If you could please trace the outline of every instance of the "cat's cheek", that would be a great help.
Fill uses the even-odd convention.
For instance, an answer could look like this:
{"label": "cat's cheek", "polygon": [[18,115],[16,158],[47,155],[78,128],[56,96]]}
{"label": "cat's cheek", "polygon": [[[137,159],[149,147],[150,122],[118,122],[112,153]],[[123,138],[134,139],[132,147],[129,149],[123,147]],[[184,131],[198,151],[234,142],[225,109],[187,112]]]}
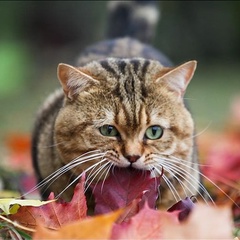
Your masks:
{"label": "cat's cheek", "polygon": [[118,159],[120,160],[116,163],[117,162],[114,163],[115,165],[116,166],[125,168],[130,166],[131,165],[129,161],[128,161],[122,156]]}

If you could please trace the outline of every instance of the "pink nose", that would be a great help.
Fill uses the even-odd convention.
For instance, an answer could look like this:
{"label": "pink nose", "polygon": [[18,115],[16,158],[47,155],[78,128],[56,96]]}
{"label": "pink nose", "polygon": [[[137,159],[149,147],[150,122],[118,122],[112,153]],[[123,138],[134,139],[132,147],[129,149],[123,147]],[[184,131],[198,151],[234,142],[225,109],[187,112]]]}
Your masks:
{"label": "pink nose", "polygon": [[139,155],[127,155],[126,157],[130,163],[133,163],[137,161],[140,157]]}

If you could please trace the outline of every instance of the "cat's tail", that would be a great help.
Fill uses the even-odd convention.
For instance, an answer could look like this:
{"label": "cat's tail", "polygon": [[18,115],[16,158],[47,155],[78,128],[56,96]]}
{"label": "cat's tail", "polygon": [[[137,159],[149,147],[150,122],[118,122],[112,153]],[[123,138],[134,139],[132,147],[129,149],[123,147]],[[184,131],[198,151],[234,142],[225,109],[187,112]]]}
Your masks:
{"label": "cat's tail", "polygon": [[153,38],[155,34],[155,29],[159,19],[160,15],[159,5],[158,7],[157,1],[145,0],[136,0],[132,1],[109,1],[108,6],[109,15],[108,16],[108,23],[107,36],[109,39],[123,37],[131,37],[139,40],[145,43],[150,43]]}

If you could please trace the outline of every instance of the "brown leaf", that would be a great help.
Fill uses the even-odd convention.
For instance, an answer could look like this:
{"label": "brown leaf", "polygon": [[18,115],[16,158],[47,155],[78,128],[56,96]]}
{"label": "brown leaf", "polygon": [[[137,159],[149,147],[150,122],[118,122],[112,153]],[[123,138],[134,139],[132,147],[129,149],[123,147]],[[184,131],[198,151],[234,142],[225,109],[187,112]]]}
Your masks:
{"label": "brown leaf", "polygon": [[[84,179],[82,179],[75,188],[74,194],[71,202],[65,203],[54,202],[38,207],[25,206],[21,207],[16,214],[10,215],[11,220],[16,220],[22,225],[28,227],[35,228],[38,221],[44,226],[49,227],[47,228],[57,229],[63,225],[70,222],[83,219],[86,217],[87,210],[86,201],[84,193]],[[50,199],[54,199],[54,195],[50,193]]]}

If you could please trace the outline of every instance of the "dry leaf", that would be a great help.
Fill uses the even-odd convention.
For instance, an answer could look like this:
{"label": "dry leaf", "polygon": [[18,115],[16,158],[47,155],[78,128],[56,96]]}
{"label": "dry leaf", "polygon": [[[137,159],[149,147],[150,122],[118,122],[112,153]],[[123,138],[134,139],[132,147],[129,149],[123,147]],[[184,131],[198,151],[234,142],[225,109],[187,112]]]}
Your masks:
{"label": "dry leaf", "polygon": [[171,221],[165,218],[161,220],[164,221],[163,235],[163,239],[233,239],[232,233],[233,227],[233,223],[231,214],[231,210],[229,206],[220,207],[208,206],[200,203],[195,205],[194,209],[192,211],[187,220],[178,225],[173,226]]}
{"label": "dry leaf", "polygon": [[[84,179],[82,179],[75,188],[74,194],[71,202],[66,203],[52,202],[42,206],[38,207],[30,207],[32,206],[21,207],[16,214],[10,216],[11,219],[18,221],[22,225],[27,227],[36,228],[36,222],[40,222],[44,226],[49,227],[47,228],[57,229],[63,225],[70,222],[83,219],[86,217],[87,210],[86,201],[84,193]],[[54,194],[50,194],[50,199],[54,198]]]}
{"label": "dry leaf", "polygon": [[124,222],[120,224],[115,224],[113,230],[112,234],[111,239],[162,239],[163,233],[164,223],[163,219],[167,220],[172,227],[172,231],[174,231],[174,227],[179,224],[178,217],[178,213],[172,213],[150,209],[146,203],[141,211],[138,214],[131,218],[129,222]]}
{"label": "dry leaf", "polygon": [[36,232],[33,237],[33,239],[109,239],[109,238],[111,234],[113,224],[117,218],[118,218],[122,211],[123,210],[118,210],[118,211],[107,214],[87,218],[81,221],[78,221],[64,226],[57,231],[49,230],[45,228],[41,225],[38,226]]}
{"label": "dry leaf", "polygon": [[188,197],[185,198],[185,199],[178,202],[168,209],[168,212],[171,212],[178,211],[179,220],[181,221],[186,220],[190,212],[191,212],[195,205],[194,204],[190,198]]}
{"label": "dry leaf", "polygon": [[120,208],[128,206],[133,200],[141,198],[140,199],[139,207],[143,205],[146,200],[151,208],[155,208],[158,195],[158,188],[160,184],[160,178],[151,178],[149,170],[144,172],[136,169],[120,168],[114,168],[114,171],[112,171],[106,181],[97,183],[97,184],[92,186],[92,190],[95,198],[95,214],[100,214],[110,212]]}
{"label": "dry leaf", "polygon": [[6,214],[7,215],[11,214],[15,214],[20,207],[23,206],[30,206],[37,207],[42,206],[51,202],[56,201],[54,200],[45,201],[35,200],[22,199],[6,198],[2,198],[4,199],[0,199],[0,209],[3,211],[2,214]]}

